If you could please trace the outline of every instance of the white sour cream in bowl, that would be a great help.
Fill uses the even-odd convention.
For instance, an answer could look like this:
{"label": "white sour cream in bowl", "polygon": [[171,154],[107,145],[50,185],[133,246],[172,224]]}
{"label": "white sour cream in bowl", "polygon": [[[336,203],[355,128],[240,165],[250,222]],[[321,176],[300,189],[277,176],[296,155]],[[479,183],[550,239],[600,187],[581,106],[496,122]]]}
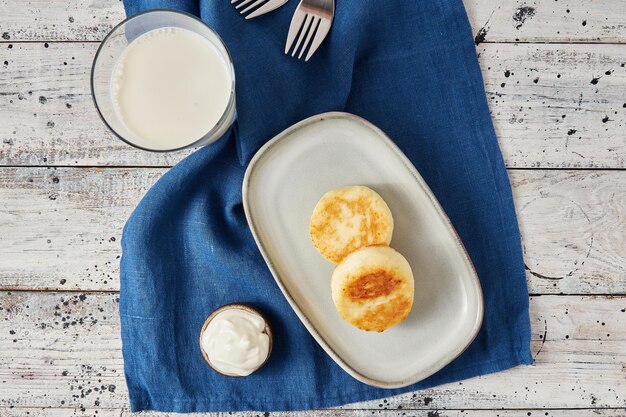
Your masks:
{"label": "white sour cream in bowl", "polygon": [[206,320],[200,334],[200,345],[202,353],[207,363],[216,371],[226,376],[240,377],[249,375],[263,366],[269,357],[272,343],[272,333],[268,322],[261,312],[251,307],[241,304],[228,304],[214,311]]}

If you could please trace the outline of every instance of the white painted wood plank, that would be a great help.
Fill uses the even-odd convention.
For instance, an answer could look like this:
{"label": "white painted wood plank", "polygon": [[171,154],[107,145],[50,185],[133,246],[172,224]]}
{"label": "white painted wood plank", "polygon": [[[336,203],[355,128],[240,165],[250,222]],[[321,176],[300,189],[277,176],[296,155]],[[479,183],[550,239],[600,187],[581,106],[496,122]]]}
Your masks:
{"label": "white painted wood plank", "polygon": [[[118,290],[119,286],[120,235],[124,223],[146,190],[158,179],[166,169],[60,168],[0,168],[0,289]],[[527,276],[531,293],[602,294],[626,294],[626,171],[588,171],[514,170],[510,171],[525,250],[525,260],[529,269]]]}
{"label": "white painted wood plank", "polygon": [[[319,410],[292,412],[254,412],[192,413],[184,415],[191,417],[317,417],[395,417],[399,416],[422,417],[527,417],[531,416],[544,417],[582,417],[586,416],[603,417],[624,417],[624,410],[620,409],[554,409],[486,410],[409,410],[405,409],[385,410],[350,410],[331,409],[327,410]],[[106,409],[100,408],[96,409],[40,408],[20,408],[0,409],[0,417],[131,417],[139,415],[126,409]],[[141,417],[179,417],[182,415],[175,413],[141,412]]]}
{"label": "white painted wood plank", "polygon": [[536,45],[528,44],[508,45],[486,44],[478,47],[489,102],[495,127],[507,166],[530,168],[548,167],[553,168],[626,168],[626,45]]}
{"label": "white painted wood plank", "polygon": [[591,42],[624,43],[626,36],[626,8],[622,0],[533,0],[529,1],[515,0],[492,1],[480,0],[464,0],[477,41],[490,42]]}
{"label": "white painted wood plank", "polygon": [[101,169],[5,168],[0,170],[0,234],[2,241],[0,254],[0,287],[24,289],[117,289],[119,285],[119,264],[121,231],[124,223],[142,196],[164,170]]}
{"label": "white painted wood plank", "polygon": [[58,0],[0,0],[0,9],[2,13],[0,20],[0,41],[73,41],[78,40],[97,41],[102,40],[111,28],[125,17],[121,0],[74,0],[70,1]]}
{"label": "white painted wood plank", "polygon": [[[480,32],[486,42],[509,42],[518,40],[528,42],[624,42],[626,38],[626,11],[621,0],[567,0],[563,1],[539,0],[524,2],[517,0],[504,0],[496,3],[486,0],[464,0],[475,35]],[[0,34],[4,36],[0,41],[6,40],[51,41],[101,40],[112,27],[125,17],[121,2],[112,0],[76,0],[69,2],[58,0],[0,0],[0,8],[3,12]]]}
{"label": "white painted wood plank", "polygon": [[[94,409],[66,408],[30,408],[14,407],[12,408],[0,408],[0,417],[121,417],[123,412],[121,409]],[[154,416],[158,416],[156,412]]]}
{"label": "white painted wood plank", "polygon": [[[626,168],[626,163],[626,75],[626,45],[575,45],[485,44],[478,47],[494,122],[507,165],[511,167],[583,167]],[[0,72],[0,165],[171,165],[189,153],[159,154],[138,151],[116,139],[103,125],[94,108],[89,87],[89,71],[97,43],[50,43],[47,48],[40,43],[0,45]]]}
{"label": "white painted wood plank", "polygon": [[626,171],[562,171],[512,170],[510,174],[522,237],[529,289],[532,293],[568,293],[572,294],[599,293],[626,294]]}
{"label": "white painted wood plank", "polygon": [[[542,296],[531,298],[532,346],[536,364],[419,392],[376,401],[351,405],[347,408],[379,409],[384,408],[422,409],[529,408],[626,407],[626,367],[626,297]],[[114,408],[127,406],[127,392],[123,378],[117,294],[85,294],[19,292],[0,295],[0,388],[0,407],[97,407]]]}

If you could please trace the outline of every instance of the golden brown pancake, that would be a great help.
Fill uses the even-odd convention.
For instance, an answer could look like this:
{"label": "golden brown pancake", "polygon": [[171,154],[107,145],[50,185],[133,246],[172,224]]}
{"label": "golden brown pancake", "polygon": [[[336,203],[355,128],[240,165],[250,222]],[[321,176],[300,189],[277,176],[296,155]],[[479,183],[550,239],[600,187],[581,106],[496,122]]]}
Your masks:
{"label": "golden brown pancake", "polygon": [[349,186],[328,191],[319,201],[314,209],[310,222],[310,234],[314,245],[325,258],[334,263],[338,263],[350,253],[364,246],[379,245],[389,245],[393,231],[393,218],[390,210],[386,203],[376,192],[365,186]]}
{"label": "golden brown pancake", "polygon": [[363,330],[381,332],[403,321],[408,315],[413,305],[414,293],[414,279],[410,266],[405,258],[392,248],[385,246],[371,246],[362,248],[348,255],[336,267],[333,273],[331,282],[332,298],[341,317],[356,327]]}

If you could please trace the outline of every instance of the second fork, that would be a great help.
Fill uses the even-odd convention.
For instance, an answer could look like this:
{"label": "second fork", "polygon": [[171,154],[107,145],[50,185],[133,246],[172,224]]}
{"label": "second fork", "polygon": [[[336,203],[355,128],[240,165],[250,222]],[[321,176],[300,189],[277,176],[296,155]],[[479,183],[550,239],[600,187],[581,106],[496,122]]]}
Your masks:
{"label": "second fork", "polygon": [[334,0],[301,0],[293,16],[290,26],[286,43],[285,54],[289,54],[290,49],[292,58],[298,53],[298,59],[301,59],[305,51],[307,51],[305,61],[308,61],[315,52],[326,37],[330,29],[334,15]]}

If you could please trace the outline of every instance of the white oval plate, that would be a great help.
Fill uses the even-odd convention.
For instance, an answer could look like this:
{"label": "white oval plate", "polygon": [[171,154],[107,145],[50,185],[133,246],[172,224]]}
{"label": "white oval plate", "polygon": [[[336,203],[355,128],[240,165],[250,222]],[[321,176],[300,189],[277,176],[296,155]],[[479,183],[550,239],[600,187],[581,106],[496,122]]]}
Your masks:
{"label": "white oval plate", "polygon": [[[324,113],[297,123],[265,144],[253,158],[247,169],[243,184],[243,201],[247,219],[257,244],[279,287],[306,328],[328,354],[347,372],[359,381],[381,388],[395,388],[410,385],[431,375],[453,360],[468,347],[478,332],[483,318],[483,302],[479,280],[461,241],[437,200],[409,160],[381,130],[365,120],[346,113]],[[415,301],[409,317],[402,323],[382,333],[366,332],[351,326],[338,315],[331,298],[330,279],[334,266],[316,251],[309,236],[309,220],[315,205],[322,195],[333,188],[356,184],[369,186],[380,194],[388,204],[394,217],[395,227],[391,245],[408,259],[415,276]]]}

